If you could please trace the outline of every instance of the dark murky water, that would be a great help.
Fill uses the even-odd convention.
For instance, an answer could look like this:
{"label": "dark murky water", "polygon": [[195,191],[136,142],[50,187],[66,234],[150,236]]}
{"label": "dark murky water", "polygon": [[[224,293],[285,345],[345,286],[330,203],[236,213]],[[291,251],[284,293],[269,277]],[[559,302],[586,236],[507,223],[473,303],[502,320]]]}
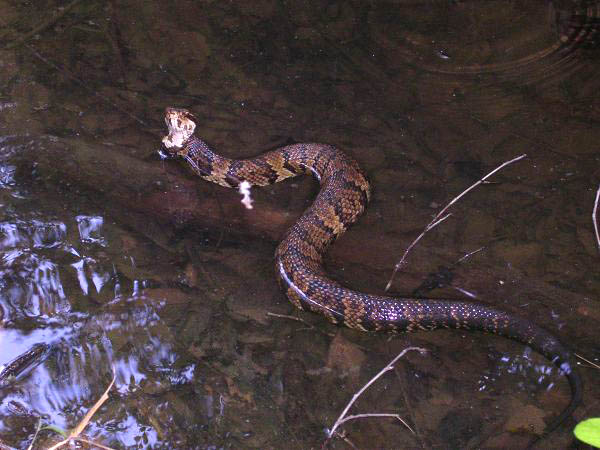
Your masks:
{"label": "dark murky water", "polygon": [[[411,254],[394,287],[396,293],[411,293],[433,272],[451,273],[451,285],[428,291],[428,296],[463,298],[466,293],[542,324],[588,360],[600,361],[600,277],[597,270],[600,257],[590,218],[600,175],[599,4],[589,1],[420,1],[86,2],[50,2],[0,2],[0,364],[28,361],[0,387],[0,444],[27,449],[40,421],[66,430],[76,426],[109,385],[114,364],[117,383],[83,432],[84,438],[116,448],[321,448],[326,432],[356,390],[405,347],[414,344],[431,350],[428,355],[408,354],[358,401],[352,412],[398,413],[413,427],[414,435],[393,419],[362,419],[343,425],[343,436],[328,443],[335,448],[522,448],[568,402],[566,381],[542,357],[507,339],[475,333],[443,331],[394,337],[367,335],[333,327],[318,317],[300,313],[301,322],[265,314],[298,315],[276,287],[271,258],[278,238],[309,203],[317,188],[313,180],[298,180],[255,191],[256,209],[243,212],[237,194],[192,178],[178,163],[158,160],[164,106],[188,107],[202,117],[202,135],[229,156],[249,156],[292,140],[328,142],[343,147],[365,167],[375,187],[375,199],[361,222],[339,240],[328,257],[328,271],[352,287],[381,293],[393,266],[410,243],[445,203],[500,163],[527,152],[528,158],[512,165],[460,201],[452,217],[426,236]],[[600,415],[599,370],[582,365],[586,394],[574,420]],[[570,420],[540,445],[542,449],[574,446]],[[45,429],[36,438],[34,447],[49,447],[59,436]],[[462,256],[482,247],[480,251],[456,265]]]}

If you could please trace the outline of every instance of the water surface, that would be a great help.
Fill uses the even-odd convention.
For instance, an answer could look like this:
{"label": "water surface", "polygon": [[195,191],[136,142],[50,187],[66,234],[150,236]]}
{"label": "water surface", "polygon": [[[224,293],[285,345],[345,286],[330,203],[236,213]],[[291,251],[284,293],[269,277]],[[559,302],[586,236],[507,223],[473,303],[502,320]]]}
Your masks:
{"label": "water surface", "polygon": [[[319,189],[309,178],[253,191],[255,210],[243,211],[236,193],[196,180],[179,162],[158,159],[165,106],[187,107],[200,117],[199,133],[227,156],[247,157],[289,142],[323,142],[338,145],[359,160],[374,185],[374,200],[358,225],[339,239],[326,259],[329,273],[353,288],[381,294],[396,261],[434,215],[455,196],[499,164],[525,153],[527,158],[508,167],[460,201],[449,218],[417,244],[391,290],[400,296],[416,291],[435,298],[474,298],[527,318],[557,335],[564,343],[596,364],[600,361],[598,249],[590,216],[600,176],[599,4],[585,1],[401,1],[107,2],[5,2],[0,4],[0,364],[7,364],[43,343],[45,349],[24,372],[0,387],[0,443],[11,448],[28,448],[39,422],[67,429],[76,426],[109,385],[114,365],[117,383],[84,431],[85,438],[115,448],[322,448],[328,430],[353,394],[401,350],[412,345],[428,348],[428,355],[409,354],[362,396],[351,413],[398,413],[413,427],[414,435],[394,419],[366,418],[343,425],[343,434],[326,443],[333,448],[521,448],[569,402],[568,384],[549,362],[521,344],[499,337],[454,330],[380,337],[334,327],[321,318],[295,311],[278,289],[272,268],[275,244]],[[539,448],[565,448],[573,444],[574,421],[600,415],[598,371],[584,363],[580,370],[585,383],[584,405]],[[48,429],[39,433],[33,446],[47,447],[59,437]],[[423,285],[424,281],[442,273],[442,286]]]}

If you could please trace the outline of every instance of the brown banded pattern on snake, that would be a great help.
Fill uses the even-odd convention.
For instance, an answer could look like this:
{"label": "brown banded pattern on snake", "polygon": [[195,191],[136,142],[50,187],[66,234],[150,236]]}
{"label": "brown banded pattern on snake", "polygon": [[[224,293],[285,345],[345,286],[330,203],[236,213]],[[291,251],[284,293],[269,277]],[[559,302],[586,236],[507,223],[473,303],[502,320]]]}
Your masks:
{"label": "brown banded pattern on snake", "polygon": [[299,308],[322,314],[333,323],[364,331],[402,332],[446,328],[477,330],[498,334],[528,345],[554,363],[568,378],[572,392],[571,402],[559,416],[548,426],[547,431],[551,431],[570,415],[581,400],[582,390],[581,380],[572,361],[572,354],[549,332],[524,319],[479,303],[458,301],[391,297],[374,295],[348,289],[327,276],[322,265],[322,258],[329,245],[363,213],[370,197],[370,185],[358,164],[346,154],[332,146],[314,143],[289,145],[253,158],[238,160],[222,157],[212,151],[207,144],[194,134],[197,121],[191,113],[184,109],[166,108],[165,119],[170,133],[162,140],[168,155],[182,157],[197,174],[207,180],[226,187],[237,188],[244,182],[262,187],[301,174],[313,174],[320,182],[321,188],[314,202],[287,232],[277,248],[275,256],[277,276],[290,301]]}

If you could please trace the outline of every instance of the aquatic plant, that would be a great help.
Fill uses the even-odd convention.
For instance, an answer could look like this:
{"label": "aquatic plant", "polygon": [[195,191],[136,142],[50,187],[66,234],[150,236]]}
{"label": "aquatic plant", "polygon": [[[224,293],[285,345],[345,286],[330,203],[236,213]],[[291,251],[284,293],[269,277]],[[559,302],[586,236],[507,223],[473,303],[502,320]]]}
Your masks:
{"label": "aquatic plant", "polygon": [[577,438],[578,439],[587,444],[600,449],[600,417],[594,418],[587,419],[577,424],[574,429],[574,433]]}

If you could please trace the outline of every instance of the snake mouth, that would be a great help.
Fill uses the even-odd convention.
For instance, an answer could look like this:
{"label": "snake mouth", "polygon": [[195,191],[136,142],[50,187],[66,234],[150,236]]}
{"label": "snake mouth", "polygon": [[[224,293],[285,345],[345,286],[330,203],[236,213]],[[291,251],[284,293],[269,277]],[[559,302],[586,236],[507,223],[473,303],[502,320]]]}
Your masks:
{"label": "snake mouth", "polygon": [[195,131],[197,120],[194,115],[185,109],[169,107],[165,109],[165,114],[164,119],[168,129],[168,134],[162,140],[164,149],[169,156],[174,156],[189,140]]}

